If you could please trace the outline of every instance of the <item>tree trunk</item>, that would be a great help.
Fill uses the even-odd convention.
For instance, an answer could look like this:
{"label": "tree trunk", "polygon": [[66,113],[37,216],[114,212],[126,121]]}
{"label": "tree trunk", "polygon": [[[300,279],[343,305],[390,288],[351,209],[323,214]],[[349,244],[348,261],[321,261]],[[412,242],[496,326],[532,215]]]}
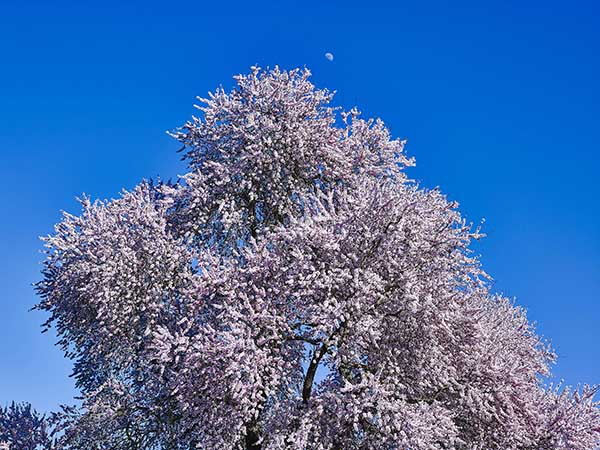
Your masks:
{"label": "tree trunk", "polygon": [[258,443],[259,438],[260,438],[258,434],[254,428],[249,428],[246,434],[245,439],[245,450],[261,450],[261,444]]}

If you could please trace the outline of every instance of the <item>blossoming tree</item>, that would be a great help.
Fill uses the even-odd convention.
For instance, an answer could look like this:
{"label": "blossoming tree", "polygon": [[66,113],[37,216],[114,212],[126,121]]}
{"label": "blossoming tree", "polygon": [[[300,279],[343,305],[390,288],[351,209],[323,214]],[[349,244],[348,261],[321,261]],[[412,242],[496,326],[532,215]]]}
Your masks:
{"label": "blossoming tree", "polygon": [[237,85],[230,93],[220,89],[201,100],[200,113],[172,135],[183,144],[189,172],[179,184],[144,183],[113,201],[82,199],[82,215],[67,214],[48,238],[44,277],[37,287],[42,299],[38,308],[51,313],[46,326],[55,326],[66,354],[74,360],[74,374],[83,397],[82,407],[65,409],[59,445],[67,449],[354,449],[457,450],[496,449],[591,450],[600,443],[600,409],[594,399],[596,387],[569,388],[546,383],[554,353],[536,334],[521,308],[490,291],[489,279],[468,246],[482,236],[439,191],[423,189],[404,174],[413,161],[404,154],[404,142],[393,139],[381,120],[364,120],[356,110],[345,112],[329,106],[333,95],[310,84],[308,70],[253,70],[236,78]]}
{"label": "blossoming tree", "polygon": [[0,406],[0,450],[49,450],[53,448],[53,442],[51,435],[53,431],[50,419],[34,410],[30,404],[26,403],[17,403],[13,402],[9,405],[5,406]]}

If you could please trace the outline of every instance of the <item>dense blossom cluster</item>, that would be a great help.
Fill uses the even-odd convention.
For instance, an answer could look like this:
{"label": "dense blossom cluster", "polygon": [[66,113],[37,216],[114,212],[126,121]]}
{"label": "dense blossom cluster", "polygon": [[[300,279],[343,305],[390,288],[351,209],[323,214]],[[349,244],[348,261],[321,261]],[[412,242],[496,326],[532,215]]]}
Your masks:
{"label": "dense blossom cluster", "polygon": [[203,113],[172,134],[184,144],[190,171],[179,185],[143,183],[117,200],[93,203],[84,198],[81,216],[67,215],[46,242],[48,251],[43,280],[37,286],[42,299],[38,307],[51,313],[47,325],[56,325],[62,347],[75,361],[75,375],[83,396],[83,407],[64,409],[59,449],[204,449],[593,450],[600,444],[600,412],[593,387],[578,389],[544,385],[555,354],[536,334],[521,308],[490,291],[488,278],[469,248],[471,240],[481,237],[439,191],[423,189],[406,177],[403,170],[414,162],[403,154],[404,141],[393,140],[381,121],[362,120],[357,111],[341,112],[328,106],[333,95],[310,84],[308,71],[254,70],[236,78],[237,86],[230,94],[220,88],[199,108]]}
{"label": "dense blossom cluster", "polygon": [[390,139],[389,133],[381,121],[364,121],[355,110],[342,113],[343,127],[336,127],[336,110],[328,106],[333,94],[325,90],[316,90],[308,80],[310,72],[305,70],[263,72],[254,67],[251,76],[237,76],[238,88],[227,94],[222,88],[211,94],[209,99],[199,99],[206,105],[197,107],[203,114],[203,118],[194,118],[173,135],[184,144],[191,171],[186,177],[187,187],[179,191],[178,206],[183,216],[178,219],[183,231],[218,244],[221,250],[235,244],[240,239],[256,238],[261,230],[268,226],[280,224],[297,215],[301,207],[299,196],[316,188],[330,188],[337,185],[352,185],[360,175],[404,179],[401,168],[413,162],[403,155],[403,141]]}

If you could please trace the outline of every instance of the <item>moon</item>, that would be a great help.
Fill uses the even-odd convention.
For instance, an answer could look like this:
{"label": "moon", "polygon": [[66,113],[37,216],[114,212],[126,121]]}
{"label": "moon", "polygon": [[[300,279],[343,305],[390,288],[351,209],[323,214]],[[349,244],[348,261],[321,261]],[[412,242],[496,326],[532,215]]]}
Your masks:
{"label": "moon", "polygon": [[326,53],[324,54],[326,55],[324,55],[327,60],[332,61],[334,60],[334,55],[332,53],[328,52]]}

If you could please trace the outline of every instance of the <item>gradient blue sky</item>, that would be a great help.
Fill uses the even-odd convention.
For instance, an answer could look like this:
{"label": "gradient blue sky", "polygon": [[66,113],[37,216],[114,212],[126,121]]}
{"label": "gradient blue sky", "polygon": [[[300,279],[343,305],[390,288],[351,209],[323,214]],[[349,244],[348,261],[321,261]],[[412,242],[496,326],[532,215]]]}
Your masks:
{"label": "gradient blue sky", "polygon": [[[192,114],[194,98],[221,84],[230,88],[232,75],[247,71],[250,65],[309,66],[316,85],[339,90],[335,103],[348,108],[356,104],[366,115],[384,118],[395,136],[408,139],[408,151],[419,165],[408,173],[428,187],[440,186],[474,223],[485,217],[488,236],[478,247],[486,269],[494,276],[497,290],[515,297],[558,351],[560,361],[553,372],[568,382],[600,383],[600,224],[598,175],[600,131],[600,7],[591,2],[516,1],[378,2],[295,1],[277,2],[115,2],[32,2],[4,0],[0,6],[0,262],[0,401],[28,400],[44,411],[70,401],[74,393],[69,364],[54,345],[54,336],[39,334],[44,314],[27,310],[37,301],[30,284],[39,278],[39,236],[50,233],[62,210],[78,212],[74,198],[84,192],[94,197],[112,197],[146,177],[173,177],[185,171],[175,150],[180,146],[164,133],[180,125]],[[336,55],[332,63],[324,57],[326,51]]]}

